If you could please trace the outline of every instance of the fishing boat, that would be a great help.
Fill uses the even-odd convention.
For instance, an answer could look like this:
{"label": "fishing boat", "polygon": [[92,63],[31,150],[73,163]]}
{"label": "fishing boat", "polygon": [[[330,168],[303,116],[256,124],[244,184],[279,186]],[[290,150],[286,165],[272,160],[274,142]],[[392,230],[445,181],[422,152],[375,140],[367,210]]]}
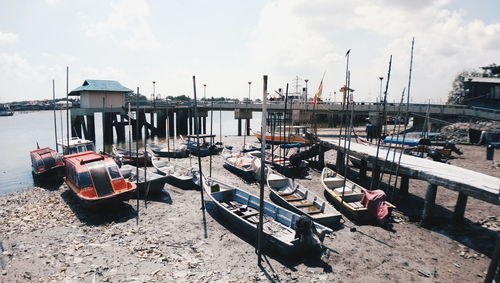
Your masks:
{"label": "fishing boat", "polygon": [[[150,194],[156,194],[161,193],[167,181],[167,176],[162,175],[146,170],[145,172],[144,168],[137,168],[136,166],[128,165],[123,165],[119,168],[124,178],[128,179],[128,181],[136,183],[140,195],[143,196]],[[136,176],[138,171],[138,177]]]}
{"label": "fishing boat", "polygon": [[155,146],[151,146],[151,149],[153,153],[159,157],[176,158],[184,158],[189,156],[189,152],[186,145],[181,145],[181,147],[177,149],[162,148],[162,147]]}
{"label": "fishing boat", "polygon": [[91,209],[101,208],[127,200],[135,193],[136,188],[136,184],[126,180],[122,175],[117,165],[113,159],[104,155],[89,151],[89,152],[80,153],[64,156],[64,160],[66,165],[65,176],[66,183],[71,190],[78,198],[84,207]]}
{"label": "fishing boat", "polygon": [[251,156],[241,152],[235,153],[228,149],[224,149],[222,154],[224,161],[223,167],[238,176],[245,180],[250,182],[256,179],[256,169],[254,162],[254,158]]}
{"label": "fishing boat", "polygon": [[62,179],[64,175],[64,167],[63,156],[54,150],[47,147],[45,148],[37,149],[30,152],[31,161],[32,165],[32,174],[35,181],[40,182],[56,182]]}
{"label": "fishing boat", "polygon": [[[288,157],[282,157],[272,153],[266,152],[265,163],[271,166],[275,170],[280,173],[288,177],[293,178],[303,178],[308,175],[308,170],[307,166],[304,161],[300,161],[296,164],[291,163]],[[248,152],[249,155],[255,158],[260,159],[263,154],[259,151]]]}
{"label": "fishing boat", "polygon": [[[245,191],[230,185],[225,184],[212,178],[204,178],[203,187],[209,197],[209,201],[213,202],[217,208],[227,221],[237,229],[245,233],[255,241],[257,235],[259,219],[259,198]],[[287,256],[295,256],[300,254],[317,252],[321,251],[321,243],[317,241],[312,242],[302,241],[297,236],[296,225],[301,215],[299,215],[269,202],[264,201],[263,214],[263,237],[264,249],[272,249],[282,255]],[[333,233],[332,230],[320,224],[312,222],[316,230],[323,238],[325,234]]]}
{"label": "fishing boat", "polygon": [[[299,143],[308,145],[312,143],[315,139],[313,134],[309,132],[307,127],[303,126],[291,126],[289,127],[285,127],[285,130],[289,130],[289,132],[284,134],[285,135],[277,135],[270,133],[272,132],[267,132],[265,136],[266,143],[278,144],[291,143]],[[262,135],[261,131],[256,130],[252,130],[253,135],[260,141],[262,140]],[[294,133],[290,132],[290,131],[294,130]],[[275,130],[278,131],[280,130]]]}
{"label": "fishing boat", "polygon": [[147,161],[147,165],[150,165],[150,161],[148,157],[146,162],[146,156],[144,151],[142,150],[137,151],[139,152],[126,150],[125,149],[117,148],[114,144],[112,147],[112,152],[114,157],[122,163],[125,164],[130,164],[138,166],[143,166]]}
{"label": "fishing boat", "polygon": [[331,205],[300,184],[291,179],[284,176],[270,169],[267,176],[267,184],[270,189],[270,198],[277,204],[295,213],[309,216],[314,221],[329,227],[333,227],[340,224],[341,214]]}
{"label": "fishing boat", "polygon": [[[218,142],[214,143],[212,142],[216,135],[188,135],[186,141],[181,135],[181,139],[187,147],[189,153],[196,156],[205,157],[211,155],[216,155],[222,152],[223,148],[222,144]],[[200,139],[199,146],[197,141],[198,137]],[[208,138],[212,141],[207,141]]]}
{"label": "fishing boat", "polygon": [[[385,200],[385,194],[381,195],[384,192],[380,190],[369,191],[332,170],[332,169],[325,167],[322,172],[321,177],[321,183],[325,190],[325,195],[327,199],[339,207],[344,212],[357,221],[362,222],[377,220],[381,223],[387,220],[388,217],[395,206]],[[374,201],[369,197],[376,193],[380,194]],[[373,202],[379,200],[379,202]],[[369,205],[373,203],[373,206]]]}
{"label": "fishing boat", "polygon": [[199,172],[196,167],[188,168],[179,165],[169,161],[166,158],[152,157],[151,160],[154,167],[159,174],[166,176],[167,183],[176,187],[187,190],[196,189],[196,190],[200,188],[199,179]]}
{"label": "fishing boat", "polygon": [[72,137],[69,141],[64,139],[60,140],[57,142],[59,146],[63,149],[63,154],[66,155],[72,154],[81,153],[89,151],[95,151],[94,143],[92,141],[76,137]]}
{"label": "fishing boat", "polygon": [[13,116],[14,114],[13,110],[12,112],[9,105],[7,104],[0,104],[0,116]]}

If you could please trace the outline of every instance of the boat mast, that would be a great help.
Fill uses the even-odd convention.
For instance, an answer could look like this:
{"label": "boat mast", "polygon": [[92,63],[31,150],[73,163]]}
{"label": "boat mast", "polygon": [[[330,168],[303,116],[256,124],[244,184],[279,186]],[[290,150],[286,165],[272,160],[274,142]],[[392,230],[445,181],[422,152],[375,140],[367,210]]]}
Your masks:
{"label": "boat mast", "polygon": [[67,144],[69,150],[69,142],[70,138],[69,127],[69,68],[67,65],[66,76],[66,113],[67,139]]}
{"label": "boat mast", "polygon": [[[387,95],[390,78],[391,67],[392,61],[392,55],[391,53],[389,63],[388,74],[386,82],[386,86],[384,94],[383,111],[383,116],[385,120],[386,113]],[[370,190],[374,189],[373,188],[374,182],[374,178],[373,173],[377,171],[378,161],[379,152],[380,148],[381,137],[379,137],[377,141],[377,146],[375,162],[372,169],[372,176],[370,184]]]}
{"label": "boat mast", "polygon": [[201,209],[204,210],[205,208],[204,204],[203,183],[202,185],[203,179],[202,168],[200,152],[199,130],[198,111],[197,104],[196,85],[195,76],[193,76],[193,81],[194,101],[195,121],[195,128],[197,145],[198,157],[198,163],[199,171],[200,185],[203,189],[200,189],[201,202]]}
{"label": "boat mast", "polygon": [[[261,140],[261,151],[260,186],[259,211],[258,236],[258,266],[262,266],[261,261],[262,263],[263,234],[263,225],[264,203],[264,193],[265,159],[265,149],[266,141],[264,133],[268,132],[267,131],[267,82],[268,78],[266,74],[263,77],[263,95],[261,127],[261,133],[263,133]],[[287,88],[288,90],[288,83]]]}
{"label": "boat mast", "polygon": [[59,152],[58,148],[57,135],[57,128],[56,115],[56,111],[55,94],[55,82],[56,81],[52,80],[53,98],[53,108],[54,126],[55,141],[56,145],[56,151]]}
{"label": "boat mast", "polygon": [[[139,87],[137,87],[136,102],[136,157],[138,157],[139,139],[139,91]],[[139,222],[139,191],[138,186],[139,180],[139,167],[137,163],[136,166],[136,176],[137,196],[136,208],[137,212],[136,223],[138,226]],[[132,155],[132,152],[130,152],[130,155]]]}
{"label": "boat mast", "polygon": [[[344,147],[345,156],[344,169],[344,181],[342,191],[341,204],[343,200],[345,192],[346,183],[348,170],[348,159],[350,154],[351,138],[351,133],[353,126],[354,106],[354,102],[352,106],[351,104],[351,110],[350,117],[349,128],[346,127],[346,140],[349,139],[347,149]],[[349,90],[350,88],[350,71],[348,72],[347,83],[347,94],[351,95]],[[349,96],[348,96],[347,99],[349,104],[351,100]]]}
{"label": "boat mast", "polygon": [[[210,123],[210,135],[211,141],[210,145],[213,146],[214,146],[213,128],[213,97],[211,97],[211,111],[210,118],[211,116]],[[210,178],[212,175],[212,154],[209,155],[210,160],[209,175]]]}
{"label": "boat mast", "polygon": [[[286,119],[287,109],[288,95],[289,87],[288,82],[286,86],[285,101],[285,105],[283,117],[283,143],[282,143],[283,145],[287,144],[286,139]],[[283,163],[282,161],[283,165],[282,172],[280,173],[284,173],[285,163],[285,153],[286,149],[287,148],[283,147],[282,157]]]}

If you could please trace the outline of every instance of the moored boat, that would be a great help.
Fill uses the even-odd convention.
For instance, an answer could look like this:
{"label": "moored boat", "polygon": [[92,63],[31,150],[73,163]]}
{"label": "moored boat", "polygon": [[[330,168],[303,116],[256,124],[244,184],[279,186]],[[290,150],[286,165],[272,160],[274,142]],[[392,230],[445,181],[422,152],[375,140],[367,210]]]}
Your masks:
{"label": "moored boat", "polygon": [[[308,132],[307,127],[303,126],[293,126],[291,127],[286,127],[285,131],[288,131],[290,129],[295,131],[294,133],[286,132],[284,135],[274,134],[267,132],[265,136],[266,143],[281,144],[295,143],[306,144],[311,144],[314,140],[314,136],[312,133]],[[253,135],[260,141],[262,140],[262,135],[261,131],[256,130],[252,130]],[[276,131],[279,132],[279,129]]]}
{"label": "moored boat", "polygon": [[314,221],[330,227],[336,226],[340,224],[341,214],[331,205],[300,184],[271,170],[269,170],[267,178],[267,184],[270,189],[270,196],[272,201],[285,208],[299,214],[307,215]]}
{"label": "moored boat", "polygon": [[92,141],[83,139],[77,137],[73,137],[69,139],[69,143],[67,139],[63,139],[58,141],[58,145],[63,149],[63,154],[66,155],[80,153],[90,151],[95,151],[94,143]]}
{"label": "moored boat", "polygon": [[40,182],[56,182],[61,180],[64,175],[64,164],[62,155],[50,148],[46,147],[46,148],[37,149],[30,152],[30,154],[32,165],[32,174],[35,181]]}
{"label": "moored boat", "polygon": [[65,174],[65,179],[66,183],[71,190],[78,198],[84,207],[89,208],[99,208],[120,202],[129,199],[136,190],[136,184],[125,180],[115,162],[112,158],[93,152],[85,152],[65,156],[64,159],[66,167]]}
{"label": "moored boat", "polygon": [[176,158],[184,158],[189,156],[189,152],[186,145],[182,145],[180,148],[176,149],[171,149],[152,146],[151,147],[152,152],[159,157]]}
{"label": "moored boat", "polygon": [[169,184],[182,189],[189,190],[195,189],[196,190],[200,188],[199,172],[196,167],[188,168],[179,165],[169,161],[166,158],[152,157],[151,160],[154,167],[158,173],[167,177],[166,179]]}
{"label": "moored boat", "polygon": [[[265,250],[272,249],[282,255],[287,256],[294,256],[306,253],[317,253],[322,250],[322,246],[320,242],[316,240],[307,241],[303,240],[302,236],[297,230],[298,222],[301,216],[288,210],[266,201],[264,201],[263,230],[263,241]],[[230,185],[225,184],[212,178],[204,178],[203,187],[207,193],[210,199],[228,222],[254,240],[256,239],[259,219],[259,198],[245,191]],[[318,223],[311,222],[311,230],[315,229],[322,239],[325,234],[334,232],[332,230]],[[308,235],[309,239],[313,239],[312,235]]]}
{"label": "moored boat", "polygon": [[150,160],[146,156],[145,151],[141,150],[137,152],[132,150],[132,151],[127,150],[119,148],[113,145],[112,150],[113,156],[117,159],[124,164],[130,164],[138,166],[143,166],[147,162],[148,166],[150,164]]}
{"label": "moored boat", "polygon": [[223,167],[245,180],[250,182],[256,180],[256,172],[257,168],[255,167],[254,158],[251,156],[241,152],[237,153],[233,153],[230,150],[224,149],[222,155],[224,159],[224,163]]}
{"label": "moored boat", "polygon": [[321,177],[321,183],[325,190],[325,194],[326,198],[337,206],[350,217],[359,222],[365,222],[373,220],[376,220],[383,225],[387,220],[395,206],[385,200],[385,193],[380,190],[369,191],[348,179],[346,179],[341,175],[329,168],[325,167],[322,172]]}
{"label": "moored boat", "polygon": [[[144,168],[137,168],[136,166],[128,165],[129,164],[120,166],[120,170],[124,178],[128,179],[131,182],[135,182],[139,191],[139,195],[143,196],[151,194],[156,194],[161,193],[167,181],[167,176],[162,175],[146,170],[145,172]],[[138,171],[138,177],[136,176]]]}
{"label": "moored boat", "polygon": [[[182,135],[180,140],[183,140],[188,149],[190,154],[197,156],[204,157],[211,155],[216,155],[222,152],[223,148],[222,144],[213,142],[215,135],[187,135],[187,141],[182,138]],[[197,141],[199,137],[199,147]],[[205,140],[209,139],[210,141]]]}
{"label": "moored boat", "polygon": [[13,116],[14,114],[13,110],[12,112],[9,105],[7,104],[0,104],[0,116]]}

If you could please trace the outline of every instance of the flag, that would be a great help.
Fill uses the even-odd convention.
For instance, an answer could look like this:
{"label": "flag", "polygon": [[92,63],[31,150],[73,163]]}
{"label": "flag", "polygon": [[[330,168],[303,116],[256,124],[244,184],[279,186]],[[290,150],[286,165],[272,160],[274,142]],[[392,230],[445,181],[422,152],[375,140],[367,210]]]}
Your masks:
{"label": "flag", "polygon": [[317,104],[319,101],[322,94],[323,88],[323,79],[322,79],[318,88],[318,90],[315,95],[313,99],[313,104]]}

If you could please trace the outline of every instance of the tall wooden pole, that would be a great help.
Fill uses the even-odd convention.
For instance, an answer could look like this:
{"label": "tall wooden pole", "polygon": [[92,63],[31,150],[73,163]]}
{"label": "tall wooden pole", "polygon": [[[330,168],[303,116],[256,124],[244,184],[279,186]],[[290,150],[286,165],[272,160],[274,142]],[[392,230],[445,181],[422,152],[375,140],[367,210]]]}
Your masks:
{"label": "tall wooden pole", "polygon": [[67,65],[66,80],[66,114],[67,132],[67,145],[69,149],[70,132],[69,131],[70,127],[69,122],[69,81],[69,68]]}
{"label": "tall wooden pole", "polygon": [[[211,146],[215,145],[214,144],[214,138],[212,137],[213,133],[213,97],[211,97],[211,112],[210,117],[211,115],[210,124],[210,130],[211,142]],[[212,177],[212,154],[210,154],[210,163],[209,172],[209,176]]]}
{"label": "tall wooden pole", "polygon": [[[195,76],[193,76],[193,83],[194,101],[195,121],[195,129],[197,140],[197,149],[198,153],[200,152],[199,132],[199,126],[198,113],[197,102],[196,85]],[[200,188],[201,204],[201,209],[204,210],[205,206],[204,207],[204,202],[203,183],[202,185],[203,180],[202,167],[200,154],[199,153],[198,156],[198,163],[200,179],[200,184],[201,190]]]}
{"label": "tall wooden pole", "polygon": [[259,208],[259,213],[258,236],[258,265],[262,267],[262,259],[263,237],[263,231],[264,197],[264,190],[265,168],[265,150],[266,140],[264,135],[267,131],[267,79],[268,79],[267,75],[263,75],[263,96],[262,109],[261,132],[263,135],[261,142],[261,160],[260,185]]}
{"label": "tall wooden pole", "polygon": [[[137,87],[136,100],[136,157],[138,157],[139,139],[139,91],[139,87]],[[139,190],[137,187],[137,197],[136,208],[137,212],[136,223],[138,226],[139,222]],[[138,171],[139,166],[140,165],[136,164],[136,184],[138,187],[139,177],[139,169]],[[131,157],[132,156],[132,152],[130,152]]]}
{"label": "tall wooden pole", "polygon": [[52,79],[53,97],[53,107],[54,125],[54,131],[55,137],[56,151],[59,152],[58,148],[57,137],[57,128],[56,115],[56,111],[55,94],[55,81],[53,80]]}

